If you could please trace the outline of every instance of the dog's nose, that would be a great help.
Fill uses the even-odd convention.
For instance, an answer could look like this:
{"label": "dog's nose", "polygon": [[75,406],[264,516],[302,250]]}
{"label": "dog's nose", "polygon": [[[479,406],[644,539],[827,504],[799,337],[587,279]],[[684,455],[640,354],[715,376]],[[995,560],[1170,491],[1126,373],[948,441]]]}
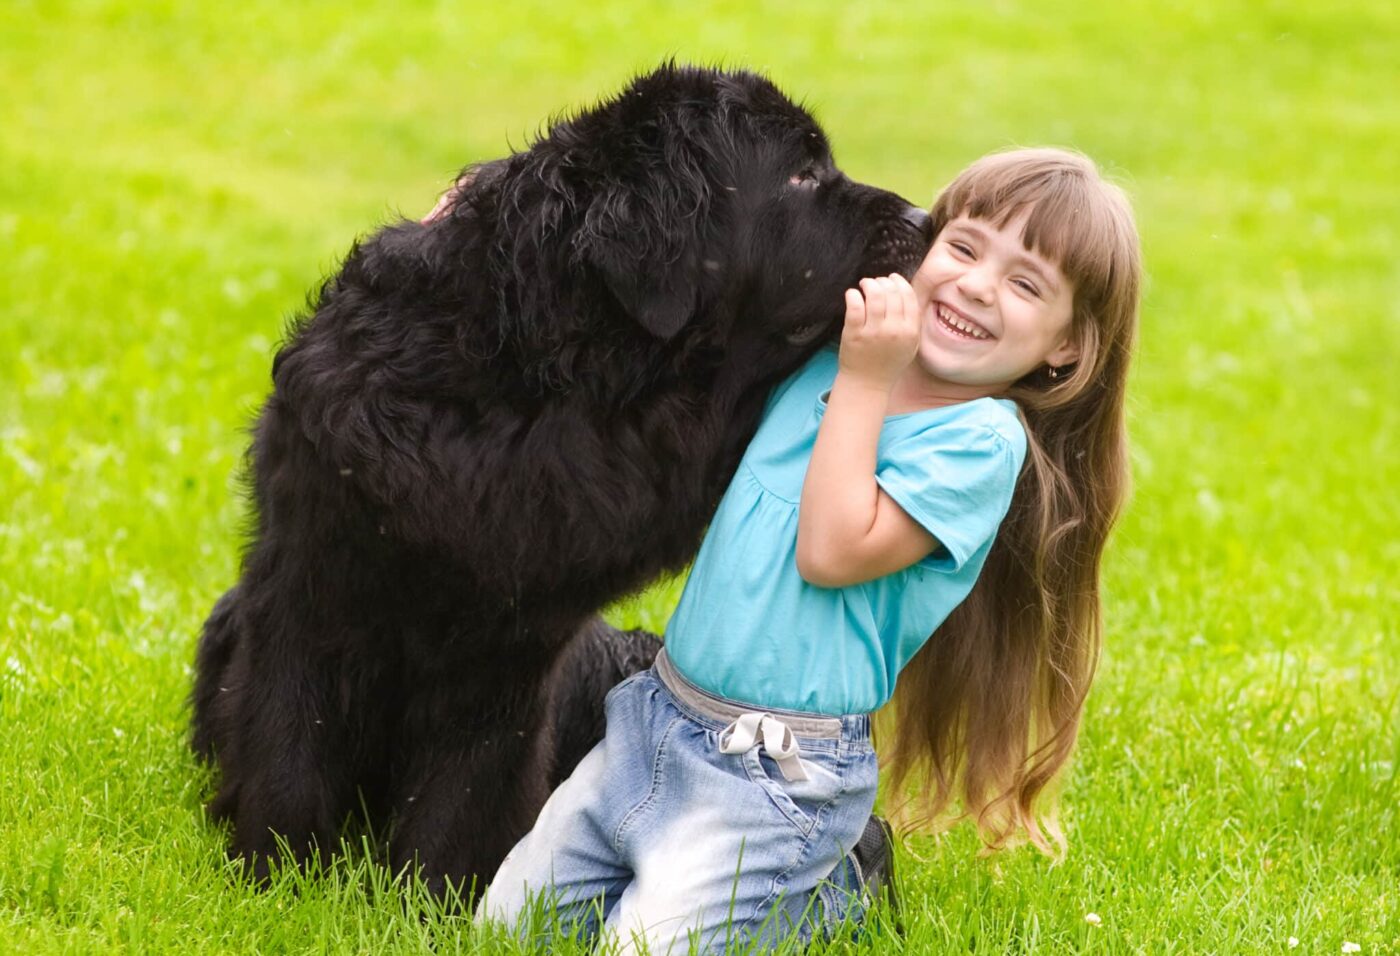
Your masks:
{"label": "dog's nose", "polygon": [[919,207],[911,206],[904,213],[902,218],[916,229],[927,239],[931,239],[931,218],[928,212]]}

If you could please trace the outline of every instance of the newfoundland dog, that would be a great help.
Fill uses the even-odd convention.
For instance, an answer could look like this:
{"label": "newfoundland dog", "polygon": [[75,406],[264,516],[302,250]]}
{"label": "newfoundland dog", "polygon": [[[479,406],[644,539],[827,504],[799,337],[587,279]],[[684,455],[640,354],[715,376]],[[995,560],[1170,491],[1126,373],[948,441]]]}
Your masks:
{"label": "newfoundland dog", "polygon": [[255,519],[238,582],[215,606],[198,643],[192,745],[221,771],[210,813],[232,823],[232,851],[264,874],[281,837],[299,860],[332,848],[346,819],[361,814],[387,829],[392,866],[419,865],[431,885],[491,876],[510,846],[529,829],[551,786],[598,736],[607,687],[651,661],[654,637],[618,634],[594,616],[601,608],[688,562],[753,430],[769,389],[829,339],[842,314],[842,291],[863,276],[912,269],[927,245],[927,217],[893,194],[848,180],[836,166],[823,130],[764,77],[671,64],[634,81],[618,96],[552,126],[530,149],[467,169],[451,208],[430,223],[397,222],[355,245],[273,360],[273,390],[255,426],[248,468]]}

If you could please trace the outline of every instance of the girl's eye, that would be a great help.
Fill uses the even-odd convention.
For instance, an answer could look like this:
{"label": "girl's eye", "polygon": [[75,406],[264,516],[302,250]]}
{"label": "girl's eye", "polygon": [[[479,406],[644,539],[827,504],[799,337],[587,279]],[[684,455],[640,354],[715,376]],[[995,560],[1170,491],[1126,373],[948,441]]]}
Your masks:
{"label": "girl's eye", "polygon": [[1033,296],[1038,297],[1040,294],[1038,288],[1032,283],[1024,279],[1016,279],[1012,281],[1024,291]]}
{"label": "girl's eye", "polygon": [[956,252],[965,257],[971,257],[973,253],[969,245],[959,241],[949,241],[949,246]]}

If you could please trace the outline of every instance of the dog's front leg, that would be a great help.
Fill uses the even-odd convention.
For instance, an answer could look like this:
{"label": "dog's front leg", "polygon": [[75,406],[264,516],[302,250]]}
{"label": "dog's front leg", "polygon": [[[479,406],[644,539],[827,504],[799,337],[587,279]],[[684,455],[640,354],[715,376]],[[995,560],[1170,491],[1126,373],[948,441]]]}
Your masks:
{"label": "dog's front leg", "polygon": [[298,866],[317,858],[324,861],[335,847],[339,829],[355,805],[351,755],[358,751],[337,698],[337,674],[327,661],[312,659],[308,641],[286,639],[301,623],[289,616],[249,624],[223,672],[216,692],[223,736],[214,749],[221,772],[220,789],[208,807],[211,816],[234,824],[229,856],[242,859],[257,879],[267,878],[271,862],[280,856],[279,840],[284,841]]}
{"label": "dog's front leg", "polygon": [[[466,697],[446,680],[439,686],[416,688],[398,754],[406,771],[397,777],[390,855],[395,872],[416,869],[434,894],[442,896],[452,884],[466,902],[473,889],[479,895],[513,845],[531,828],[548,795],[548,770],[554,753],[547,732],[541,669],[526,677],[501,675],[495,695]],[[424,721],[432,724],[430,733],[422,733]]]}

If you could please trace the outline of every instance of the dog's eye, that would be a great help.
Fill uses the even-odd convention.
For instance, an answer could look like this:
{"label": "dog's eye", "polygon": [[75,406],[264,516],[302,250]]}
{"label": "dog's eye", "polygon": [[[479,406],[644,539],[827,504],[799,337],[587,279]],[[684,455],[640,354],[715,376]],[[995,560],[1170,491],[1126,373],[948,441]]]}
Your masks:
{"label": "dog's eye", "polygon": [[811,168],[807,168],[791,176],[789,180],[790,184],[795,187],[814,188],[819,185],[820,181],[815,170]]}

